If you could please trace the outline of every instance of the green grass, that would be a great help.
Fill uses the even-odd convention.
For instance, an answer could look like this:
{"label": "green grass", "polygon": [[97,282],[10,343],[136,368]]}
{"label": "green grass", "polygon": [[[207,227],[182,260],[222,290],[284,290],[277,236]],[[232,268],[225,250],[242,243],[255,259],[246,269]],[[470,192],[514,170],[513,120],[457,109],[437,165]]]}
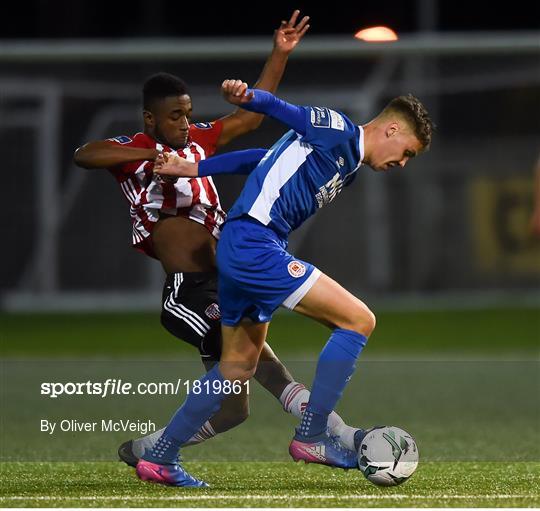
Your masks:
{"label": "green grass", "polygon": [[[159,324],[158,314],[0,314],[0,354],[2,358],[0,394],[0,505],[7,507],[293,507],[513,507],[540,506],[540,404],[537,398],[539,383],[540,314],[534,309],[464,311],[379,312],[377,330],[371,338],[337,411],[352,425],[394,424],[412,433],[419,446],[422,463],[410,482],[395,488],[377,488],[359,474],[291,463],[285,449],[297,420],[281,411],[278,401],[254,382],[251,394],[251,416],[243,425],[206,443],[183,451],[189,468],[212,485],[211,490],[189,491],[145,484],[137,480],[131,470],[114,460],[118,444],[138,433],[66,433],[51,435],[39,432],[39,419],[58,420],[71,417],[84,421],[107,419],[151,419],[161,428],[182,400],[183,395],[109,398],[75,396],[52,399],[40,395],[40,382],[103,381],[108,378],[121,378],[125,381],[166,381],[199,377],[202,370],[195,350],[170,336]],[[310,320],[289,314],[278,314],[271,327],[269,341],[297,380],[308,384],[313,377],[315,356],[328,337],[328,331]]]}
{"label": "green grass", "polygon": [[[399,361],[361,361],[336,410],[348,424],[363,427],[382,424],[399,426],[410,432],[417,442],[424,461],[540,461],[540,402],[533,398],[535,390],[540,388],[539,363],[494,361],[478,362],[457,362],[435,361],[408,362]],[[183,389],[179,395],[79,396],[61,396],[55,399],[40,394],[41,382],[102,382],[109,378],[121,378],[123,382],[174,382],[179,376],[193,381],[202,373],[200,362],[148,361],[65,361],[4,361],[0,397],[2,404],[0,435],[2,461],[111,461],[115,459],[116,447],[127,438],[139,436],[136,432],[101,432],[101,419],[153,421],[158,429],[165,425],[184,398]],[[287,451],[274,447],[286,445],[298,420],[283,412],[280,403],[257,383],[252,382],[250,388],[251,416],[242,425],[184,453],[187,461],[287,461]],[[68,419],[97,423],[95,432],[61,432],[58,427],[53,435],[40,431],[41,419],[58,422]],[[286,363],[296,380],[308,384],[312,381],[315,362],[293,361]],[[499,444],[511,432],[511,440],[507,449],[500,449]]]}
{"label": "green grass", "polygon": [[1,465],[1,492],[0,504],[6,507],[440,507],[532,507],[540,505],[540,463],[423,463],[408,482],[398,487],[379,488],[366,481],[358,471],[343,472],[319,466],[289,463],[223,462],[187,465],[188,469],[211,484],[211,488],[202,490],[171,488],[141,482],[137,480],[132,470],[120,463],[82,463],[5,463]]}
{"label": "green grass", "polygon": [[[458,353],[467,354],[503,355],[509,353],[520,356],[537,356],[540,352],[540,315],[537,309],[511,309],[397,312],[377,312],[377,326],[365,355],[369,357],[385,356],[389,354],[409,356],[419,352],[430,354],[435,357]],[[0,314],[0,356],[41,356],[52,357],[56,355],[109,356],[175,354],[179,357],[193,356],[195,352],[192,348],[175,339],[159,325],[159,313],[117,314]],[[287,356],[319,351],[328,337],[328,330],[312,321],[296,315],[279,313],[270,326],[269,341],[278,353]]]}

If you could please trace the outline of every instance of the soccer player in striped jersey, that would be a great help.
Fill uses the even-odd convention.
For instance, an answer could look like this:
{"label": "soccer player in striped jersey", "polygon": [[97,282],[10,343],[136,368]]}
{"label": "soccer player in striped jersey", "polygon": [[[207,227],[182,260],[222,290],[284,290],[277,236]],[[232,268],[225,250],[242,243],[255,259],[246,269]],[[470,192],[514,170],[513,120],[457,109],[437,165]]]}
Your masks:
{"label": "soccer player in striped jersey", "polygon": [[[166,329],[177,337],[197,347],[207,369],[211,368],[221,357],[221,335],[215,262],[215,247],[225,215],[221,208],[218,193],[211,177],[183,179],[173,183],[153,175],[154,159],[165,150],[193,162],[201,161],[232,140],[258,127],[263,115],[240,110],[211,123],[191,123],[191,100],[185,83],[177,77],[162,73],[148,79],[143,88],[144,132],[86,144],[75,152],[75,162],[85,168],[108,168],[117,181],[130,207],[133,246],[146,255],[159,259],[167,275],[163,291],[161,320]],[[309,390],[295,381],[266,343],[262,350],[256,379],[280,401],[286,411],[300,417],[309,396]],[[309,28],[307,16],[298,21],[299,12],[295,11],[288,22],[283,22],[274,35],[274,48],[259,79],[258,87],[275,92],[284,70],[288,56]],[[202,442],[243,422],[249,413],[248,400],[245,392],[227,400],[219,413],[203,424],[186,443],[191,444]],[[146,448],[150,448],[160,435],[160,430],[152,435],[124,443],[119,450],[120,458],[134,467]],[[346,444],[351,445],[358,430],[347,426],[337,414],[332,414],[333,431]]]}
{"label": "soccer player in striped jersey", "polygon": [[360,167],[365,163],[377,172],[405,166],[409,160],[429,148],[433,125],[423,105],[412,95],[395,98],[376,118],[364,125],[356,125],[345,115],[325,107],[305,107],[289,104],[264,91],[247,89],[247,85],[237,80],[225,80],[223,90],[228,101],[249,111],[267,114],[291,128],[269,151],[251,150],[223,155],[198,164],[183,161],[172,155],[159,157],[154,171],[167,176],[202,176],[221,173],[250,173],[242,192],[230,212],[218,245],[219,296],[222,307],[223,350],[220,363],[200,379],[202,388],[215,389],[195,395],[191,394],[174,416],[153,449],[138,462],[137,471],[140,478],[170,485],[177,485],[187,477],[177,458],[179,448],[221,405],[224,393],[215,391],[230,382],[245,382],[254,375],[272,315],[280,305],[312,318],[330,327],[332,333],[319,358],[308,405],[289,447],[292,459],[347,468],[357,467],[357,451],[343,448],[328,430],[329,415],[336,406],[355,368],[355,364],[375,326],[375,317],[367,305],[312,265],[287,253],[287,238],[290,233],[352,183]]}

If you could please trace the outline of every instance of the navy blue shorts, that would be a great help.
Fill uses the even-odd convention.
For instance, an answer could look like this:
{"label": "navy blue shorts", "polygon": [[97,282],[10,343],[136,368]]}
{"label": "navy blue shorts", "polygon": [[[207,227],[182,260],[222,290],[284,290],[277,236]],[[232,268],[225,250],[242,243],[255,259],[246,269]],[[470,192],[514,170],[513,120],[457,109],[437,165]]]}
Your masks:
{"label": "navy blue shorts", "polygon": [[287,252],[287,241],[282,239],[271,229],[248,217],[240,217],[226,222],[217,247],[217,261],[219,280],[218,292],[223,324],[230,326],[237,325],[245,316],[255,322],[268,322],[277,308],[282,305],[292,310],[313,286],[322,272],[312,265],[296,258]]}

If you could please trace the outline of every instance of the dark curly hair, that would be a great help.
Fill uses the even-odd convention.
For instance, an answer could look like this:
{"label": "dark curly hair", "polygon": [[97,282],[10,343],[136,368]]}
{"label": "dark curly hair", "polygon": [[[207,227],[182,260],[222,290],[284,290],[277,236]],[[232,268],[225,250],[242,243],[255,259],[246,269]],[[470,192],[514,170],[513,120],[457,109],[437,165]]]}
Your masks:
{"label": "dark curly hair", "polygon": [[397,114],[405,120],[413,130],[415,135],[422,145],[425,151],[430,148],[432,133],[435,128],[434,124],[430,118],[426,109],[419,99],[409,93],[409,94],[397,97],[391,100],[389,104],[382,110],[382,115],[393,114]]}
{"label": "dark curly hair", "polygon": [[143,86],[143,108],[146,110],[151,110],[156,100],[160,100],[172,96],[179,96],[189,94],[188,88],[185,82],[181,79],[171,74],[162,72],[150,76],[145,82]]}

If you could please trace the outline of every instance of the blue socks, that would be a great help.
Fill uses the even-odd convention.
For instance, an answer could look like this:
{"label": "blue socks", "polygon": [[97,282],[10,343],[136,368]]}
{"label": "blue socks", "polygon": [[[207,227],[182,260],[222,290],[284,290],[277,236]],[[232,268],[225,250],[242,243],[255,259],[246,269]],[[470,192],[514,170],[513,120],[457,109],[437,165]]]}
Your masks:
{"label": "blue socks", "polygon": [[[328,415],[333,411],[354,371],[356,361],[367,341],[366,337],[356,332],[343,329],[335,329],[320,355],[309,402],[295,437],[300,440],[305,441],[323,434],[327,427]],[[222,392],[214,392],[215,387],[221,389],[224,379],[219,369],[219,365],[215,365],[201,380],[201,394],[188,394],[184,403],[175,414],[161,437],[151,450],[144,453],[143,460],[161,464],[171,464],[176,462],[180,446],[185,443],[200,429],[202,425],[218,411],[225,396]],[[214,385],[217,380],[220,384]]]}
{"label": "blue socks", "polygon": [[[177,456],[180,446],[187,442],[201,427],[211,417],[219,410],[222,400],[227,396],[221,392],[214,391],[215,387],[221,389],[224,379],[219,369],[219,364],[216,364],[201,380],[201,390],[199,394],[190,393],[183,404],[174,415],[162,435],[152,449],[143,455],[143,459],[154,463],[165,464],[176,463]],[[220,381],[219,385],[213,386],[214,381]]]}
{"label": "blue socks", "polygon": [[356,332],[339,328],[334,330],[330,338],[320,354],[309,401],[301,422],[296,431],[295,439],[304,441],[322,434],[326,431],[329,414],[333,411],[343,392],[348,381],[354,372],[356,361],[367,341],[366,337]]}
{"label": "blue socks", "polygon": [[142,457],[144,460],[160,464],[175,464],[181,444],[174,439],[168,436],[164,432],[151,449],[147,449]]}

